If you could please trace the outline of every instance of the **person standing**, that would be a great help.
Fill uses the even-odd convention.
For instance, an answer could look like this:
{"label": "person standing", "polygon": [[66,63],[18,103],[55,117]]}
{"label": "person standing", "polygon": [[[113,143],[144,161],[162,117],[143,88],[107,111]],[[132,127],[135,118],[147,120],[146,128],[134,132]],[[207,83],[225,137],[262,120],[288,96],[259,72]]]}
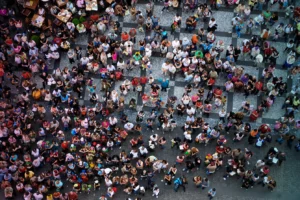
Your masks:
{"label": "person standing", "polygon": [[278,162],[278,166],[281,166],[282,162],[286,160],[286,154],[284,152],[280,152],[277,156]]}
{"label": "person standing", "polygon": [[254,25],[253,19],[251,17],[247,23],[246,28],[246,34],[250,34],[251,36],[252,32],[252,29]]}
{"label": "person standing", "polygon": [[152,196],[156,196],[154,197],[158,198],[158,196],[160,192],[160,191],[157,185],[156,184],[153,188],[153,192]]}
{"label": "person standing", "polygon": [[210,189],[208,192],[208,196],[210,200],[214,198],[216,194],[216,189],[214,188]]}
{"label": "person standing", "polygon": [[237,36],[237,38],[240,38],[241,36],[241,27],[238,23],[237,25],[236,23],[235,28]]}
{"label": "person standing", "polygon": [[169,12],[169,4],[170,6],[169,0],[165,0],[164,2],[164,6],[162,10],[161,11],[162,14],[164,10],[168,10],[166,11]]}
{"label": "person standing", "polygon": [[70,64],[74,63],[76,61],[74,59],[76,55],[74,49],[70,48],[67,53],[69,60]]}

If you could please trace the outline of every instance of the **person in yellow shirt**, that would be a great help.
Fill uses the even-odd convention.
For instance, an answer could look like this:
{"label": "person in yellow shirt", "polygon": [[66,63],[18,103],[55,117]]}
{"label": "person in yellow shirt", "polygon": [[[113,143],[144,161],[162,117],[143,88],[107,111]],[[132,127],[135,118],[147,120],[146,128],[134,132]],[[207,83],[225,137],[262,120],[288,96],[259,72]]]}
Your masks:
{"label": "person in yellow shirt", "polygon": [[26,171],[24,175],[25,180],[29,180],[30,179],[34,176],[34,172],[32,171]]}

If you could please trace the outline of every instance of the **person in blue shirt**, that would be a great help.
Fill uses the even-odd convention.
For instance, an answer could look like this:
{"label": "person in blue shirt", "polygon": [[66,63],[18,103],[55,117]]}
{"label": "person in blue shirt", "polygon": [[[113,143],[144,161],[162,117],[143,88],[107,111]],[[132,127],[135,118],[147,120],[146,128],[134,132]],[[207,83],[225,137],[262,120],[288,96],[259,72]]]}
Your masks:
{"label": "person in blue shirt", "polygon": [[168,34],[166,30],[162,29],[162,34],[161,32],[162,40],[163,40],[168,38]]}
{"label": "person in blue shirt", "polygon": [[185,193],[185,188],[184,184],[187,184],[186,178],[184,177],[180,177],[176,179],[175,178],[174,185],[174,189],[176,193],[181,185],[182,188],[183,186],[183,190]]}
{"label": "person in blue shirt", "polygon": [[214,188],[210,189],[208,192],[208,196],[210,200],[214,198],[212,197],[215,197],[216,193],[216,189]]}
{"label": "person in blue shirt", "polygon": [[241,36],[241,29],[242,27],[238,24],[236,24],[235,29],[237,36],[237,38],[240,38]]}
{"label": "person in blue shirt", "polygon": [[208,53],[212,47],[214,45],[210,43],[201,43],[200,45],[202,46],[203,50],[203,54]]}
{"label": "person in blue shirt", "polygon": [[163,79],[165,80],[160,80],[161,86],[161,91],[163,91],[167,92],[167,88],[169,87],[169,79]]}
{"label": "person in blue shirt", "polygon": [[235,61],[234,57],[232,56],[234,55],[229,55],[226,57],[227,61],[228,61],[232,63],[236,62]]}
{"label": "person in blue shirt", "polygon": [[158,24],[159,20],[160,19],[155,16],[157,15],[154,15],[151,17],[152,21],[152,28],[155,28]]}
{"label": "person in blue shirt", "polygon": [[69,97],[69,94],[61,94],[60,99],[61,97],[61,102],[63,103],[68,101]]}

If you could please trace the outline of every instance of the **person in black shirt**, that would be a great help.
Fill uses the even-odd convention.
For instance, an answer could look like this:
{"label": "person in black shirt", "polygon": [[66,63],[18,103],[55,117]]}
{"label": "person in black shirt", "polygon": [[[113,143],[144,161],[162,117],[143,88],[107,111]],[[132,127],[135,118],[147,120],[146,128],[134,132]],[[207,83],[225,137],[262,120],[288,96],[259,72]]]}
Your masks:
{"label": "person in black shirt", "polygon": [[233,56],[236,63],[238,59],[238,58],[241,53],[240,47],[238,46],[234,48],[234,51]]}
{"label": "person in black shirt", "polygon": [[40,76],[40,77],[42,80],[43,88],[45,89],[46,88],[47,78],[48,74],[45,72],[43,72]]}
{"label": "person in black shirt", "polygon": [[276,12],[274,12],[271,17],[269,21],[269,25],[272,26],[278,21],[278,13]]}

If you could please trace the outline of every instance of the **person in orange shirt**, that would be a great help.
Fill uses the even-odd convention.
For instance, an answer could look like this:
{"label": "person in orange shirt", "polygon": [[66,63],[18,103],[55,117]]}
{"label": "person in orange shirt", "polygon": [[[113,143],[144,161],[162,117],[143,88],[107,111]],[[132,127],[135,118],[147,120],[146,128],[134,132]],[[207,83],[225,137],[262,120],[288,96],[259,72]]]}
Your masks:
{"label": "person in orange shirt", "polygon": [[199,40],[199,36],[195,34],[194,34],[191,39],[193,44],[196,45],[197,44]]}
{"label": "person in orange shirt", "polygon": [[129,39],[129,34],[127,32],[123,32],[121,35],[122,42],[123,41],[128,41]]}

